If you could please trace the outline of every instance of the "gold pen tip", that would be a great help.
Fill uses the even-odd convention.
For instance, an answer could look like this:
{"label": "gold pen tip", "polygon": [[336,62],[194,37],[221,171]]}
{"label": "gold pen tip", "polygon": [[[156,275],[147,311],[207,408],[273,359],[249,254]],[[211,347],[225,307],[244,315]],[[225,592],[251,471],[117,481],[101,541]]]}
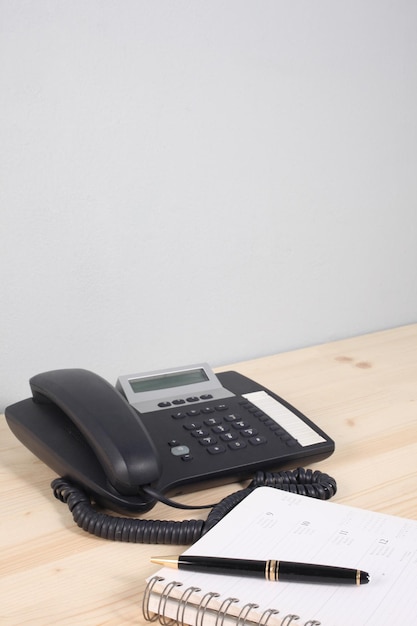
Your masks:
{"label": "gold pen tip", "polygon": [[178,568],[178,556],[174,555],[175,556],[167,556],[151,557],[151,559],[150,559],[152,563],[157,564],[164,567],[177,568]]}

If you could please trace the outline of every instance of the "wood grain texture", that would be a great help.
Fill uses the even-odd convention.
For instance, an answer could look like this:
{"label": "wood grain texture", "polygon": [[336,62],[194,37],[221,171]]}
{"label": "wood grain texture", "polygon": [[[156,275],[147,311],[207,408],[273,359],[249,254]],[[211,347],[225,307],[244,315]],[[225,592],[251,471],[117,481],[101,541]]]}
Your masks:
{"label": "wood grain texture", "polygon": [[[234,369],[255,379],[293,404],[321,426],[336,442],[336,451],[328,460],[310,466],[333,475],[338,483],[338,492],[333,501],[417,519],[417,324],[232,365],[218,370]],[[55,475],[17,441],[1,416],[0,427],[0,473],[1,498],[0,535],[0,564],[1,586],[0,623],[9,626],[32,624],[46,626],[54,624],[83,626],[145,624],[141,614],[141,602],[146,578],[158,568],[149,562],[150,556],[166,553],[168,547],[117,543],[94,538],[76,527],[66,506],[54,499],[49,485]],[[191,504],[201,504],[217,501],[242,486],[233,484],[182,496],[181,501]],[[173,519],[206,518],[207,512],[184,512],[159,505],[142,517],[150,519]],[[180,553],[184,547],[178,546],[170,551]]]}

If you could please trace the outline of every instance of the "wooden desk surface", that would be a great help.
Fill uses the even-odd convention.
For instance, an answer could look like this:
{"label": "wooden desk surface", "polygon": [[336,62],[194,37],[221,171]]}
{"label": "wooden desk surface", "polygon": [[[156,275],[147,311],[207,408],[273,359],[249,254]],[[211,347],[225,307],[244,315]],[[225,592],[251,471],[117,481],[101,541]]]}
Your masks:
{"label": "wooden desk surface", "polygon": [[[270,388],[293,404],[324,429],[336,442],[336,453],[322,463],[308,465],[333,475],[338,483],[338,492],[332,501],[417,519],[417,328],[416,324],[391,330],[236,364],[221,369],[235,369]],[[16,440],[2,416],[0,422],[1,515],[0,520],[1,564],[1,586],[0,623],[6,625],[74,625],[81,626],[145,624],[140,609],[145,578],[158,569],[149,563],[149,556],[167,553],[167,547],[117,543],[95,538],[76,527],[66,506],[54,499],[49,485],[55,475]],[[235,484],[183,496],[181,501],[196,504],[216,501],[241,487]],[[143,518],[156,519],[206,518],[207,512],[184,512],[158,505]],[[182,552],[182,546],[169,549]]]}

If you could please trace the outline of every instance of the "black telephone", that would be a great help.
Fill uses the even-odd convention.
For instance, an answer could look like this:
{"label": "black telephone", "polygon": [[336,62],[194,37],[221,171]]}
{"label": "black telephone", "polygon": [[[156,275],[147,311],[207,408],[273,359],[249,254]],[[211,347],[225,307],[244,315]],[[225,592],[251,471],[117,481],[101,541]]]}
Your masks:
{"label": "black telephone", "polygon": [[[74,514],[74,492],[86,507],[86,499],[91,499],[102,507],[121,512],[143,512],[151,509],[158,500],[173,504],[163,495],[247,478],[259,471],[277,468],[305,459],[320,460],[334,452],[334,442],[310,420],[281,398],[252,380],[232,371],[221,373],[216,376],[206,363],[193,366],[119,377],[115,388],[98,375],[84,369],[62,369],[39,374],[29,379],[33,397],[7,407],[5,413],[10,428],[20,441],[67,482],[54,481],[55,495],[68,503]],[[310,487],[301,488],[308,493],[319,473],[308,470]],[[85,528],[101,536],[107,536],[101,530]],[[82,527],[93,524],[83,518]],[[127,540],[147,540],[135,538],[131,536]]]}

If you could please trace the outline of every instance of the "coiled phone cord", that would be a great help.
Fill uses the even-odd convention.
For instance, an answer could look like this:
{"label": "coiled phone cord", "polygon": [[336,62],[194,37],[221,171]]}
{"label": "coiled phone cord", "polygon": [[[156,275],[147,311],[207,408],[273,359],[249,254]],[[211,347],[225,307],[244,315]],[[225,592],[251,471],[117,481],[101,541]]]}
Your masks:
{"label": "coiled phone cord", "polygon": [[[260,486],[267,486],[323,500],[331,498],[337,491],[336,481],[327,474],[302,468],[291,471],[283,471],[275,473],[257,472],[251,483],[245,488],[227,496],[215,505],[205,521],[195,519],[180,521],[143,520],[108,515],[95,509],[88,494],[74,484],[62,478],[55,479],[51,484],[55,497],[68,505],[76,524],[85,531],[102,538],[118,541],[138,543],[184,545],[193,543],[210,529],[252,491]],[[182,508],[210,508],[208,507],[188,507],[176,504]],[[169,501],[161,495],[160,500],[169,503]]]}

